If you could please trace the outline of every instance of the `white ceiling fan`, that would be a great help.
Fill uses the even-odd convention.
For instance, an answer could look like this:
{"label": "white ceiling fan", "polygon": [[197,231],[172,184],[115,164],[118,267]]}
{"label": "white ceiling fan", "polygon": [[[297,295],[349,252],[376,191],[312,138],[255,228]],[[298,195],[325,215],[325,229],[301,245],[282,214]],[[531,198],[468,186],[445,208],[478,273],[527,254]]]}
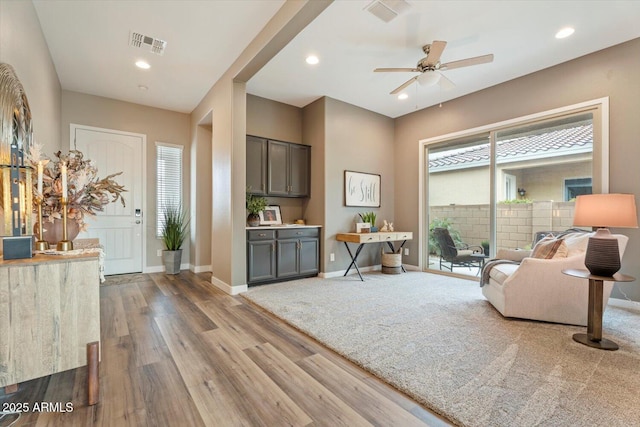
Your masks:
{"label": "white ceiling fan", "polygon": [[421,74],[413,77],[390,93],[393,95],[397,94],[416,81],[420,84],[429,86],[440,82],[443,87],[451,87],[456,86],[439,71],[441,71],[464,67],[492,62],[494,58],[493,54],[486,55],[449,62],[444,64],[440,63],[440,57],[447,43],[444,41],[432,41],[434,43],[425,45],[422,49],[427,56],[419,60],[415,68],[376,68],[373,72],[417,72]]}

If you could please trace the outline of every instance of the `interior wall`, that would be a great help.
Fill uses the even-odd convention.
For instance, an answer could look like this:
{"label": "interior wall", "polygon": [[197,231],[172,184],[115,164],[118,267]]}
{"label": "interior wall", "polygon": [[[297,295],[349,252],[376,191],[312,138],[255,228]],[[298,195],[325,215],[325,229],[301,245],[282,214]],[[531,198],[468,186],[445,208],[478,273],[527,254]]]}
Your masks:
{"label": "interior wall", "polygon": [[[324,244],[322,248],[325,272],[346,270],[351,260],[343,243],[335,240],[336,233],[355,231],[355,223],[360,221],[358,213],[373,211],[377,214],[377,225],[381,226],[384,219],[395,223],[394,214],[395,210],[394,199],[395,180],[394,165],[395,148],[394,143],[394,120],[388,117],[325,96],[325,146],[324,190],[325,200]],[[345,207],[344,202],[344,170],[355,171],[381,175],[381,208],[357,207]],[[362,251],[358,260],[359,266],[370,266],[380,263],[380,245],[370,245]],[[335,261],[330,261],[330,253],[335,253]],[[396,226],[396,230],[402,229]]]}
{"label": "interior wall", "polygon": [[[305,143],[311,146],[311,179],[310,196],[303,210],[302,216],[308,224],[324,225],[326,219],[325,196],[326,192],[325,185],[325,178],[326,156],[325,143],[326,139],[325,132],[325,110],[326,98],[321,98],[302,108],[302,137]],[[326,246],[325,236],[327,230],[323,227],[321,231],[321,252]],[[326,271],[325,266],[325,258],[324,255],[320,257],[320,272]]]}
{"label": "interior wall", "polygon": [[[211,236],[211,217],[212,183],[211,152],[212,154],[212,128],[210,124],[201,124],[196,129],[196,134],[193,138],[190,151],[191,159],[191,219],[192,223],[191,230],[190,248],[191,260],[190,269],[195,272],[211,271],[211,246],[208,240],[198,238],[198,235]],[[209,114],[204,121],[208,122],[212,119]]]}
{"label": "interior wall", "polygon": [[[191,114],[191,129],[195,132],[199,118],[212,111],[212,141],[212,227],[211,236],[202,236],[203,240],[210,237],[212,248],[212,284],[232,294],[238,293],[246,289],[246,214],[245,199],[246,177],[246,135],[247,131],[246,86],[245,82],[249,79],[331,3],[327,0],[317,1],[306,1],[286,2],[208,92]],[[217,252],[215,248],[226,248]]]}
{"label": "interior wall", "polygon": [[33,4],[29,1],[0,1],[0,61],[12,66],[24,88],[31,110],[35,142],[43,146],[45,153],[51,155],[59,150],[61,146],[60,118],[61,114],[61,86]]}
{"label": "interior wall", "polygon": [[[253,95],[247,94],[247,114],[246,118],[247,134],[264,138],[301,144],[305,143],[302,136],[302,109],[289,105]],[[268,204],[280,206],[283,223],[289,223],[303,217],[303,207],[306,203],[306,199],[297,198],[267,197]],[[311,157],[314,153],[312,148]]]}
{"label": "interior wall", "polygon": [[[143,214],[146,236],[146,258],[144,262],[145,268],[155,271],[162,267],[162,259],[157,254],[157,250],[164,249],[161,239],[155,237],[156,219],[156,181],[155,142],[157,141],[184,146],[183,163],[183,182],[184,206],[190,206],[189,198],[190,194],[189,186],[190,168],[189,156],[190,148],[190,116],[186,114],[70,91],[64,90],[62,94],[62,106],[61,127],[62,151],[70,150],[70,124],[76,124],[143,134],[146,134],[146,183],[145,204]],[[183,248],[183,263],[190,263],[190,243],[186,242]],[[118,171],[108,171],[113,174]],[[128,196],[124,193],[125,201]]]}
{"label": "interior wall", "polygon": [[[397,118],[395,130],[396,151],[395,162],[395,185],[396,225],[400,229],[412,231],[417,235],[420,218],[418,202],[419,140],[489,124],[603,97],[610,97],[610,126],[610,192],[631,193],[636,195],[636,204],[640,203],[640,168],[636,167],[640,155],[639,135],[640,97],[640,39],[636,39],[502,84],[442,104],[442,108],[434,107],[422,110]],[[640,231],[636,229],[612,230],[630,236],[621,271],[640,278],[640,264],[634,261],[640,259]],[[616,285],[613,296],[621,297],[618,287],[635,300],[640,301],[640,287],[633,283]],[[411,253],[406,262],[418,265],[418,239],[408,242]]]}

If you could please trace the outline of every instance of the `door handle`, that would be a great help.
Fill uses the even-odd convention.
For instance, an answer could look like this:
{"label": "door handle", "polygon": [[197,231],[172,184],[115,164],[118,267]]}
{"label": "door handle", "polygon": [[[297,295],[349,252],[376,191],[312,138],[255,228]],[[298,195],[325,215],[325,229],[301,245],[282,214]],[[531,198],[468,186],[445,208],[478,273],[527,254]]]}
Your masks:
{"label": "door handle", "polygon": [[141,224],[141,220],[136,220],[135,223],[137,224]]}

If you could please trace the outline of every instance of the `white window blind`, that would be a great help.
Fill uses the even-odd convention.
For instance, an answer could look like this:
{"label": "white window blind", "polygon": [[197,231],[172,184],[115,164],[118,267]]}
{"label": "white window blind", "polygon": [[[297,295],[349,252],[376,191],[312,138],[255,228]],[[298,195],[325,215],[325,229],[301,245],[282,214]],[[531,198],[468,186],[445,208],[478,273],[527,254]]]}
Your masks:
{"label": "white window blind", "polygon": [[183,146],[156,142],[156,180],[157,184],[156,203],[156,222],[157,226],[156,233],[157,237],[161,237],[161,231],[164,225],[163,206],[180,206],[182,201],[182,158]]}

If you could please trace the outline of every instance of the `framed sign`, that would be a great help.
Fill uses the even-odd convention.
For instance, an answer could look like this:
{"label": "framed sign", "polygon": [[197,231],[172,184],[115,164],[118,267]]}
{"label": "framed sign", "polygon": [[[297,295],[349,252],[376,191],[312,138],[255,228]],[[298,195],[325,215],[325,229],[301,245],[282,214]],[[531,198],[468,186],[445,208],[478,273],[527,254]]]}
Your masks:
{"label": "framed sign", "polygon": [[372,174],[349,171],[345,170],[345,206],[364,207],[380,207],[380,192],[381,176],[377,174]]}
{"label": "framed sign", "polygon": [[259,213],[260,225],[278,225],[282,224],[281,213],[280,208],[277,204],[272,206],[266,206],[264,210]]}

